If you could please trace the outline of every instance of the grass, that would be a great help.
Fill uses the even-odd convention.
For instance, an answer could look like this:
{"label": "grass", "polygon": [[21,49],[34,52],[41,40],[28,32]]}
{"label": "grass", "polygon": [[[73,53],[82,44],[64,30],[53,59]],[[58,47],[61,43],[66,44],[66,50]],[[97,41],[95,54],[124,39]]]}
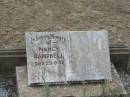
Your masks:
{"label": "grass", "polygon": [[[49,84],[46,82],[45,77],[45,73],[44,71],[43,74],[42,78],[44,82],[43,88],[43,92],[45,92],[45,96],[42,97],[50,97],[50,93]],[[45,69],[43,70],[45,71]]]}

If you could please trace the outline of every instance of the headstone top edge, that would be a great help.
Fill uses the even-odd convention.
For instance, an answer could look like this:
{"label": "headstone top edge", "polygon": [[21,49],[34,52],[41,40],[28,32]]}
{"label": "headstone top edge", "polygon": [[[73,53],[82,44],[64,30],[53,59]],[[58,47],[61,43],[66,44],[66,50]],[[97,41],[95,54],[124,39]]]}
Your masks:
{"label": "headstone top edge", "polygon": [[25,32],[25,35],[27,35],[31,33],[66,33],[64,32],[68,33],[67,32],[73,33],[71,32],[77,32],[75,33],[79,32],[82,33],[83,32],[87,32],[85,33],[90,32],[97,32],[101,33],[99,32],[108,33],[108,31],[106,30],[96,30],[98,31],[94,30],[88,30],[86,31],[49,31],[37,32]]}

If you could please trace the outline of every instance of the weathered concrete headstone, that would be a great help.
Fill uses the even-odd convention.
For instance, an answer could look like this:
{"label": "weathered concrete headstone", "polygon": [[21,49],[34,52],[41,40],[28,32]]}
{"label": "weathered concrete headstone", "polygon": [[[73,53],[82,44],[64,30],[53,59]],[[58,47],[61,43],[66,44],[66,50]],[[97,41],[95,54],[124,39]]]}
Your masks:
{"label": "weathered concrete headstone", "polygon": [[66,81],[77,81],[96,80],[100,80],[104,79],[111,80],[111,74],[110,61],[109,52],[108,39],[107,32],[105,31],[79,31],[75,32],[32,32],[26,33],[26,43],[27,57],[28,77],[28,81],[29,85],[37,83],[40,84],[46,82],[53,83],[57,82],[60,83]]}
{"label": "weathered concrete headstone", "polygon": [[[104,89],[102,84],[99,83],[95,84],[88,84],[72,85],[65,85],[49,86],[49,97],[56,97],[71,96],[78,97],[85,96],[89,97],[90,96],[101,96],[118,95],[125,95],[128,93],[125,90],[123,85],[115,68],[113,66],[112,68],[112,82],[108,82],[108,83],[105,89]],[[17,67],[16,69],[17,77],[18,91],[19,97],[46,97],[46,94],[47,92],[44,87],[30,87],[28,86],[27,75],[27,68],[24,66],[20,66],[22,67]]]}

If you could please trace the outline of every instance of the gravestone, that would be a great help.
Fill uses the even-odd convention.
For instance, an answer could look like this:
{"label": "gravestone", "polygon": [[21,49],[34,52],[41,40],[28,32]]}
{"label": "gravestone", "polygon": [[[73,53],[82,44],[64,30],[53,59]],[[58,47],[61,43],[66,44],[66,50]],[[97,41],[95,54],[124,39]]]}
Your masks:
{"label": "gravestone", "polygon": [[108,36],[106,31],[70,31],[66,32],[30,32],[26,33],[26,45],[27,59],[28,79],[28,83],[29,85],[34,84],[44,84],[44,82],[49,82],[47,83],[53,84],[57,83],[61,84],[65,82],[76,82],[89,81],[106,80],[110,80],[112,79],[111,74],[110,62],[109,51],[108,40]]}

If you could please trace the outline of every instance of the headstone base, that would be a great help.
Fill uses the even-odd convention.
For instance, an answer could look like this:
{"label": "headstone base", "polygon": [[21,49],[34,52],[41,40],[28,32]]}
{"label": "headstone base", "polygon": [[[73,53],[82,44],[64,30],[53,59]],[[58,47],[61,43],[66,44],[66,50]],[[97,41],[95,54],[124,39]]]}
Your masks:
{"label": "headstone base", "polygon": [[93,84],[77,85],[64,85],[58,86],[60,85],[56,86],[49,86],[49,90],[48,91],[45,90],[43,86],[39,86],[38,88],[38,86],[32,87],[28,86],[27,77],[27,67],[23,66],[19,66],[21,67],[16,67],[17,79],[18,89],[19,93],[19,97],[46,97],[47,91],[50,97],[60,97],[71,96],[75,97],[88,96],[100,96],[104,95],[102,96],[115,95],[125,95],[127,94],[126,90],[125,90],[123,85],[115,68],[114,67],[113,65],[112,67],[112,81],[107,83],[106,85],[100,84],[99,83]]}

